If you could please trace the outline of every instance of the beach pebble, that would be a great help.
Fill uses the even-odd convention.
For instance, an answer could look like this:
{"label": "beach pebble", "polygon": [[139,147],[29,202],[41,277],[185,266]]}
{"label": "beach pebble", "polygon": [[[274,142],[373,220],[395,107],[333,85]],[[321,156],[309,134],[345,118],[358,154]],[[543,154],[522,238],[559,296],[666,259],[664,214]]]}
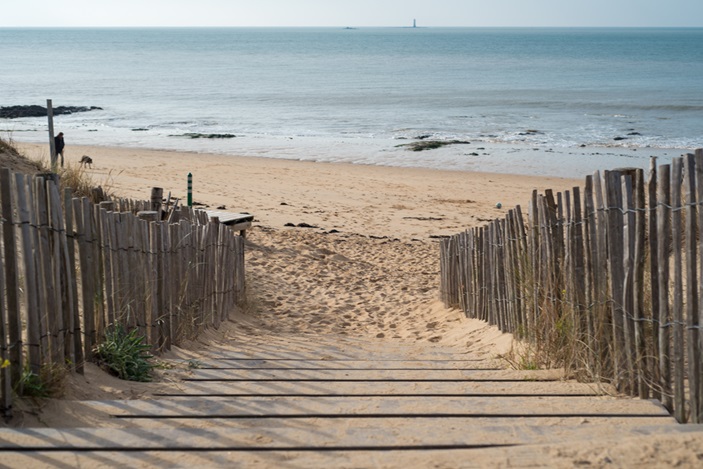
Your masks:
{"label": "beach pebble", "polygon": [[496,203],[495,207],[498,209],[502,208],[502,203],[498,202],[499,203]]}

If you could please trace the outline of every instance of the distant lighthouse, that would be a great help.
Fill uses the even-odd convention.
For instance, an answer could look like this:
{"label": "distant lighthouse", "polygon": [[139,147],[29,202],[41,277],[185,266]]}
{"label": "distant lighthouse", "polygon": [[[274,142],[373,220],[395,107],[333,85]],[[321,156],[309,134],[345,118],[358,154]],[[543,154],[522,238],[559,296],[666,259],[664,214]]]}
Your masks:
{"label": "distant lighthouse", "polygon": [[417,28],[416,21],[416,19],[414,19],[413,22],[413,28]]}

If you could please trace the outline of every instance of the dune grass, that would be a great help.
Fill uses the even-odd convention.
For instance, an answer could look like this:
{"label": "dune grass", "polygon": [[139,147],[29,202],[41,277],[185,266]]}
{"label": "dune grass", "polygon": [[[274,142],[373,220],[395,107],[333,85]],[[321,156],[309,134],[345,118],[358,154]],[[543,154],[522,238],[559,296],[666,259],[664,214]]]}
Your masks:
{"label": "dune grass", "polygon": [[40,172],[44,173],[55,172],[59,175],[60,187],[62,192],[66,189],[70,189],[74,197],[87,197],[96,203],[114,196],[111,182],[113,178],[112,172],[109,172],[107,177],[102,183],[96,183],[91,175],[85,168],[68,163],[65,167],[57,168],[52,167],[47,157],[42,157],[36,160],[27,157],[15,146],[10,135],[4,138],[0,136],[0,167],[4,166],[19,172]]}

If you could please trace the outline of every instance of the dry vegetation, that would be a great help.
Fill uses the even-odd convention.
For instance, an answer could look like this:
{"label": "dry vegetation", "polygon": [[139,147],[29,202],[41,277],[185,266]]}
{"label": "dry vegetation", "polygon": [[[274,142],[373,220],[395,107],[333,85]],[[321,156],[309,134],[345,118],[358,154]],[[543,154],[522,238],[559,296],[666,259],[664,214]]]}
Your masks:
{"label": "dry vegetation", "polygon": [[[60,179],[60,186],[62,191],[69,187],[75,197],[89,197],[92,201],[97,202],[104,200],[105,195],[114,196],[111,187],[112,174],[108,174],[107,180],[101,183],[96,183],[91,176],[81,167],[77,167],[68,163],[65,167],[57,169]],[[0,138],[0,168],[8,168],[14,172],[33,174],[40,172],[51,172],[51,165],[45,158],[34,160],[27,157],[16,148],[11,138]]]}
{"label": "dry vegetation", "polygon": [[42,166],[39,162],[33,161],[27,158],[18,151],[13,144],[11,138],[6,139],[0,138],[0,167],[7,168],[13,171],[25,173],[34,173],[41,170]]}

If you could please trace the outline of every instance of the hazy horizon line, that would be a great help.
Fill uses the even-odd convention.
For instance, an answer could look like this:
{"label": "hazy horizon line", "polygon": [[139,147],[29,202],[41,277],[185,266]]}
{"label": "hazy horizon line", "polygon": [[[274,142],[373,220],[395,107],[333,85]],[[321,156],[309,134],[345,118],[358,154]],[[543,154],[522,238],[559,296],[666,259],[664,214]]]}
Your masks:
{"label": "hazy horizon line", "polygon": [[530,25],[526,26],[506,25],[467,25],[463,26],[453,25],[433,25],[429,26],[423,25],[416,26],[400,25],[369,26],[359,25],[245,25],[125,25],[67,25],[63,26],[51,25],[24,25],[20,26],[0,25],[1,29],[107,29],[111,28],[118,29],[133,29],[146,28],[155,29],[159,28],[202,29],[224,29],[247,28],[251,29],[280,28],[295,29],[299,28],[344,29],[418,29],[447,28],[498,29],[701,29],[703,25],[694,26],[690,25],[685,26],[679,25],[640,25],[636,26],[630,25]]}

